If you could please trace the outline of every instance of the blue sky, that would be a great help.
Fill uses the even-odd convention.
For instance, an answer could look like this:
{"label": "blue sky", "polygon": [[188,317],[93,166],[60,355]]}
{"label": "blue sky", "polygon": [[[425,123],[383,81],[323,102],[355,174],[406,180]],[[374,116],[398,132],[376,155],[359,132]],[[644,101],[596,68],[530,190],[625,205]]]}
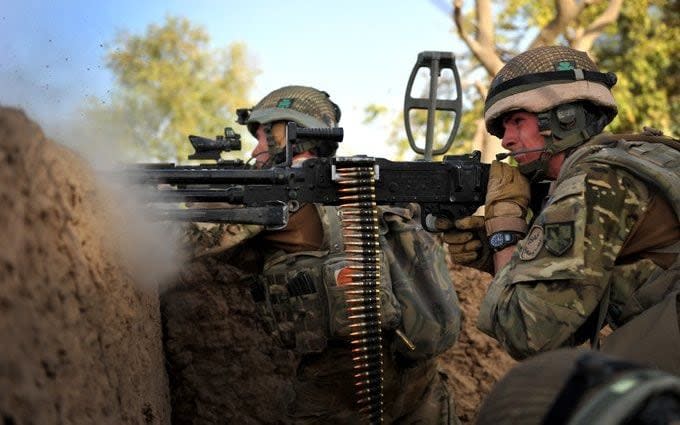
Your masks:
{"label": "blue sky", "polygon": [[386,137],[385,125],[376,124],[369,126],[362,124],[364,107],[370,103],[384,104],[397,111],[402,109],[405,86],[418,53],[424,50],[447,50],[461,53],[464,49],[453,32],[444,1],[427,1],[347,0],[343,1],[309,0],[267,1],[263,0],[229,1],[192,0],[91,2],[87,1],[36,1],[6,2],[0,13],[0,105],[21,107],[49,133],[53,125],[66,117],[89,95],[105,100],[114,80],[102,62],[106,50],[120,30],[142,34],[150,23],[162,23],[167,15],[183,16],[206,29],[215,47],[223,47],[234,41],[244,41],[260,71],[253,94],[253,101],[275,88],[289,84],[311,85],[327,91],[343,111],[342,125],[347,133],[340,153],[390,156],[384,145]]}

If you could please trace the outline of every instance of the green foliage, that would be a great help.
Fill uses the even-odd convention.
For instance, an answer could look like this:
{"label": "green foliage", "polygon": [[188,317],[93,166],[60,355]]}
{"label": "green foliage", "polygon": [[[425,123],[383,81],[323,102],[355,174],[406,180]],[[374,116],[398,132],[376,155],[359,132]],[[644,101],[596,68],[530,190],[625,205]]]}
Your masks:
{"label": "green foliage", "polygon": [[678,65],[680,32],[680,14],[677,7],[672,2],[660,0],[641,0],[634,2],[625,2],[617,24],[617,30],[609,32],[598,39],[593,49],[602,69],[614,71],[618,77],[618,83],[612,90],[619,106],[619,114],[609,128],[613,132],[641,131],[643,126],[653,126],[676,136],[680,133],[680,129],[677,118],[680,111],[680,65]]}
{"label": "green foliage", "polygon": [[[619,106],[619,115],[606,130],[614,132],[641,131],[643,126],[652,126],[677,137],[680,133],[680,125],[677,118],[680,114],[680,65],[678,61],[680,33],[680,11],[677,0],[642,0],[638,1],[624,1],[621,13],[616,22],[607,26],[597,39],[590,53],[602,70],[615,72],[620,79],[612,91]],[[553,19],[556,12],[554,0],[494,0],[496,51],[504,60],[508,60],[527,46],[545,25]],[[483,101],[475,91],[468,89],[464,96],[466,106],[455,146],[462,151],[470,151],[478,120],[483,116]],[[610,4],[606,1],[589,2],[577,18],[557,40],[561,43],[567,43],[569,38],[579,34],[599,16]],[[458,55],[457,61],[463,80],[473,81],[486,78],[479,75],[479,63],[469,51]],[[390,135],[390,144],[397,144],[403,153],[409,149],[404,133],[395,129]],[[474,33],[472,22],[473,8],[469,8],[465,15],[471,19],[464,24],[470,33]],[[392,124],[398,128],[403,128],[403,117],[399,116]],[[425,120],[420,118],[420,123],[416,120],[415,127],[422,126]]]}
{"label": "green foliage", "polygon": [[183,160],[193,151],[187,138],[190,133],[211,137],[221,132],[225,126],[235,126],[235,115],[233,111],[238,107],[249,106],[248,95],[257,73],[249,63],[245,44],[233,43],[225,49],[211,49],[209,36],[201,27],[193,25],[185,18],[168,17],[162,26],[151,24],[143,35],[120,33],[107,56],[107,65],[114,73],[117,85],[109,105],[91,108],[88,115],[94,119],[111,119],[126,127],[124,143],[133,148],[139,155],[165,160]]}

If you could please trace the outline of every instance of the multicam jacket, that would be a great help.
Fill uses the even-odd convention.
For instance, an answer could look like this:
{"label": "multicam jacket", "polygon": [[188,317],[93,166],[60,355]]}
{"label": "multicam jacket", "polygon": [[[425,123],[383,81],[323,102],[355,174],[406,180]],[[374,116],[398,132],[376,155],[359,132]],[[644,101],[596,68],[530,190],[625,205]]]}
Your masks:
{"label": "multicam jacket", "polygon": [[[680,192],[680,152],[675,147],[679,142],[666,138],[660,143],[628,142],[611,137],[607,141],[596,140],[578,149],[565,163],[546,206],[537,217],[524,240],[520,241],[510,261],[495,277],[481,306],[478,327],[484,332],[499,340],[513,357],[520,358],[567,345],[581,344],[597,330],[606,312],[606,319],[614,329],[630,321],[680,288],[680,267],[678,259]],[[619,164],[612,158],[623,158]],[[651,141],[649,137],[638,137],[644,140]]]}
{"label": "multicam jacket", "polygon": [[[380,208],[381,283],[380,288],[382,328],[389,333],[399,329],[408,341],[398,339],[394,347],[406,357],[414,360],[431,358],[453,345],[460,330],[460,311],[456,294],[449,274],[443,249],[420,225],[417,219],[417,205],[407,208],[388,207]],[[263,273],[258,277],[261,296],[256,297],[262,314],[270,324],[272,333],[282,339],[283,345],[302,354],[322,351],[330,340],[345,340],[350,332],[343,290],[337,281],[341,271],[348,263],[345,258],[337,208],[317,206],[324,230],[324,241],[321,250],[290,252],[279,251],[267,253]],[[409,347],[412,342],[415,348]]]}
{"label": "multicam jacket", "polygon": [[[450,278],[443,247],[419,225],[417,205],[406,208],[379,208],[381,261],[380,299],[381,327],[383,331],[383,384],[385,403],[384,418],[386,422],[448,424],[458,423],[452,398],[432,358],[453,345],[460,330],[461,314],[456,293]],[[262,273],[255,277],[253,294],[258,309],[270,332],[283,346],[303,356],[294,385],[295,396],[288,407],[287,418],[296,424],[319,423],[359,423],[362,419],[355,406],[352,354],[349,335],[350,331],[344,292],[339,283],[342,272],[348,263],[345,257],[337,207],[317,207],[324,231],[324,240],[319,250],[288,252],[280,251],[267,253]]]}

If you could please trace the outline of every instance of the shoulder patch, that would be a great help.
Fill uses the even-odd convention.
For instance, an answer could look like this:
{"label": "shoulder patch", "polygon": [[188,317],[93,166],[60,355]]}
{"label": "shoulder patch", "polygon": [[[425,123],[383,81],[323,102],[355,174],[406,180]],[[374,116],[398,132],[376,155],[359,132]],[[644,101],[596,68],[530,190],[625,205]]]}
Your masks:
{"label": "shoulder patch", "polygon": [[553,223],[546,223],[544,226],[544,245],[547,251],[556,256],[561,256],[574,244],[574,221],[569,222]]}
{"label": "shoulder patch", "polygon": [[538,254],[543,246],[544,238],[544,231],[542,227],[534,225],[530,230],[525,239],[524,243],[520,252],[519,253],[519,259],[526,261],[534,259]]}

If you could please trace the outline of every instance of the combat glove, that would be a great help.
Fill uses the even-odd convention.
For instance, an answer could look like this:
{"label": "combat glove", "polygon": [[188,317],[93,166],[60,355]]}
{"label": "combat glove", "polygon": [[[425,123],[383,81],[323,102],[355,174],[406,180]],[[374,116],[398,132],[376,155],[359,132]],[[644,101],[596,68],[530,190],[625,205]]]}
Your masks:
{"label": "combat glove", "polygon": [[527,231],[527,210],[530,199],[530,184],[527,178],[520,173],[518,168],[498,161],[493,161],[490,168],[485,207],[485,224],[487,235],[492,235],[499,232],[512,232],[525,235]]}
{"label": "combat glove", "polygon": [[450,257],[455,264],[473,268],[490,273],[493,269],[491,250],[487,242],[484,217],[480,216],[467,216],[452,222],[446,218],[438,217],[435,221],[435,227],[439,230],[443,231],[442,238],[447,244]]}

